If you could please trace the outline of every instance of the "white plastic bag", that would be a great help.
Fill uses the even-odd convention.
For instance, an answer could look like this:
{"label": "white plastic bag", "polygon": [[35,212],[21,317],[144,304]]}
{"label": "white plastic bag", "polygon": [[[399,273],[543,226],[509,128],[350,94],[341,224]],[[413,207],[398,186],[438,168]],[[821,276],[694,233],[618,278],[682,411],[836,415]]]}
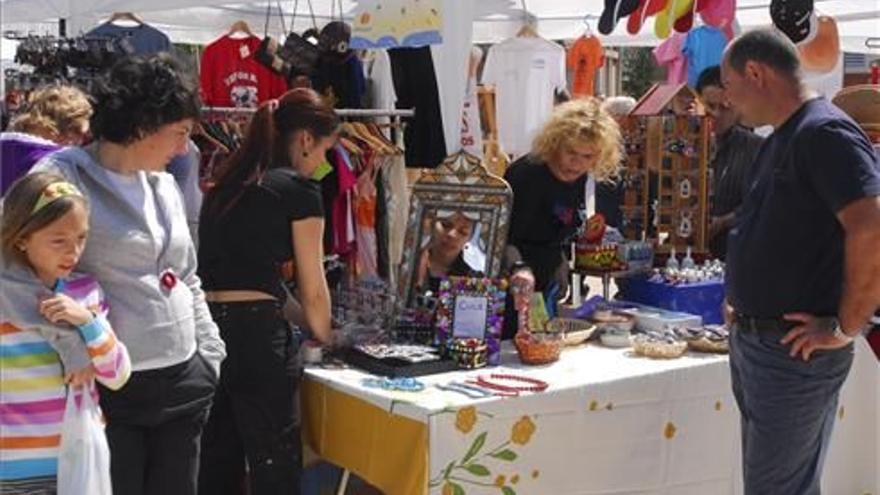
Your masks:
{"label": "white plastic bag", "polygon": [[58,464],[57,491],[58,495],[112,495],[110,476],[110,454],[105,434],[101,411],[92,396],[91,387],[83,387],[81,405],[77,408],[74,389],[69,386],[65,411],[62,425]]}

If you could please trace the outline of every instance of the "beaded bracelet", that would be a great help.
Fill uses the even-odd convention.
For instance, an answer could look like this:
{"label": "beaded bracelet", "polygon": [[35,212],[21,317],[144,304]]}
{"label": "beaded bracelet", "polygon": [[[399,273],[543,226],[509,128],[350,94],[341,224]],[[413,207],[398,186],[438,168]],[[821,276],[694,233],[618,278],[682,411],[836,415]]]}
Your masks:
{"label": "beaded bracelet", "polygon": [[385,390],[394,390],[408,392],[419,392],[425,389],[425,385],[417,379],[409,377],[402,377],[398,378],[366,378],[362,380],[362,385],[371,388],[379,388]]}
{"label": "beaded bracelet", "polygon": [[[474,383],[485,388],[507,392],[542,392],[549,387],[548,383],[544,381],[532,378],[506,374],[491,374],[487,377],[482,376],[478,376]],[[518,382],[530,384],[525,386],[515,386],[489,381],[492,380],[498,380]]]}
{"label": "beaded bracelet", "polygon": [[488,347],[484,340],[471,338],[469,339],[456,339],[450,342],[447,347],[450,357],[457,363],[460,368],[473,369],[484,367],[487,365],[488,351]]}

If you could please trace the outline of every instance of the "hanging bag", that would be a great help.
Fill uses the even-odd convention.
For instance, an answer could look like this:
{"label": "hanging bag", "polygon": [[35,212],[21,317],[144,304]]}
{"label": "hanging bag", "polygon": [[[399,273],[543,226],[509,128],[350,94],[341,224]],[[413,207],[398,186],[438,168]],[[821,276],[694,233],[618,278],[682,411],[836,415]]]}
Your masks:
{"label": "hanging bag", "polygon": [[[264,28],[264,36],[254,56],[255,60],[275,73],[286,77],[290,70],[290,66],[280,57],[279,52],[281,48],[278,42],[268,34],[269,24],[271,16],[272,2],[267,2],[265,23]],[[277,2],[282,24],[282,31],[286,33],[286,28],[282,9],[279,2]]]}
{"label": "hanging bag", "polygon": [[[288,34],[281,52],[281,57],[287,61],[290,65],[290,71],[287,77],[306,76],[311,77],[314,73],[320,54],[320,48],[295,32],[294,32],[299,0],[295,0],[294,5],[293,18],[291,22],[291,30]],[[313,29],[317,30],[317,25],[311,0],[307,0],[307,3],[312,21]]]}
{"label": "hanging bag", "polygon": [[[280,45],[268,35],[268,29],[271,12],[271,3],[267,5],[265,29],[265,36],[255,56],[256,60],[276,73],[290,80],[299,75],[311,76],[314,72],[320,53],[319,48],[301,36],[293,32],[299,0],[295,0],[291,29],[288,33],[286,26],[282,9],[279,1],[278,8],[281,16],[282,28],[287,34],[284,44]],[[313,27],[317,27],[311,0],[307,0],[312,19]]]}
{"label": "hanging bag", "polygon": [[66,406],[62,426],[58,462],[57,491],[58,495],[112,495],[112,488],[110,478],[110,454],[105,434],[101,411],[92,396],[93,385],[82,388],[80,407],[76,403],[76,393],[72,387],[68,387]]}

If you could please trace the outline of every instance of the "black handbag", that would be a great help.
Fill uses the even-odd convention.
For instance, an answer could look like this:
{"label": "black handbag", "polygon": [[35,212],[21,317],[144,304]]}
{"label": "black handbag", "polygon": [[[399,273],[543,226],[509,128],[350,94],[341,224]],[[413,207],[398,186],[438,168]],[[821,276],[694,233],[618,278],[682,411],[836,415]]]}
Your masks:
{"label": "black handbag", "polygon": [[[296,16],[299,0],[295,0],[291,30],[287,35],[283,45],[280,44],[268,35],[268,27],[271,10],[271,4],[267,5],[267,13],[265,30],[266,34],[255,55],[257,61],[274,72],[290,80],[295,77],[303,75],[310,76],[314,73],[320,53],[319,47],[311,43],[298,34],[292,31]],[[316,26],[311,0],[307,0],[312,19],[313,25]],[[286,31],[282,9],[279,1],[279,12],[281,12],[282,28]]]}

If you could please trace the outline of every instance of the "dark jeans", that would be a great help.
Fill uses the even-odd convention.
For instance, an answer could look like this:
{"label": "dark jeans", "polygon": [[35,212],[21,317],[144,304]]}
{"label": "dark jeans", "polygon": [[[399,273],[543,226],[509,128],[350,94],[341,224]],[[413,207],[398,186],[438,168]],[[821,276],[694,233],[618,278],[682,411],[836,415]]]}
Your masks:
{"label": "dark jeans", "polygon": [[127,384],[119,392],[100,387],[100,403],[108,422],[106,430],[111,456],[111,477],[114,493],[130,495],[194,495],[196,490],[199,456],[200,438],[217,381],[214,372],[198,352],[187,361],[170,367],[133,373]]}
{"label": "dark jeans", "polygon": [[275,300],[243,303],[211,303],[210,308],[227,348],[228,355],[222,366],[220,383],[202,441],[202,467],[199,479],[199,493],[205,495],[242,494],[247,466],[250,495],[299,494],[302,465],[298,407],[295,400],[301,374],[298,352],[298,340],[282,315],[280,306]]}
{"label": "dark jeans", "polygon": [[784,332],[774,329],[747,329],[738,323],[732,330],[730,345],[730,361],[733,391],[741,413],[743,468],[745,495],[819,495],[822,469],[837,409],[839,391],[849,372],[854,356],[852,344],[836,351],[815,351],[808,362],[789,356],[790,347],[778,343]]}

